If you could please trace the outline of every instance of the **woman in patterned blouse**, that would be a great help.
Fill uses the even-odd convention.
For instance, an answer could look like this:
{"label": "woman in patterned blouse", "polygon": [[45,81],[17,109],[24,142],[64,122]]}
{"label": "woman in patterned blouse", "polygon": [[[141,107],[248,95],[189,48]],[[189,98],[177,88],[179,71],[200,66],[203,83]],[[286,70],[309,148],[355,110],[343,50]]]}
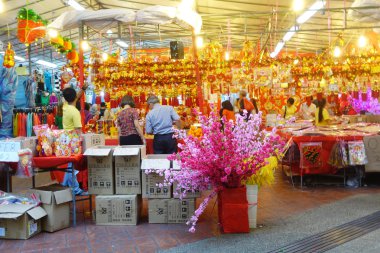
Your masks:
{"label": "woman in patterned blouse", "polygon": [[131,96],[126,95],[122,98],[121,102],[121,106],[122,110],[118,115],[117,120],[117,124],[119,132],[119,145],[140,145],[145,144],[145,140],[142,129],[139,124],[139,116],[133,100]]}

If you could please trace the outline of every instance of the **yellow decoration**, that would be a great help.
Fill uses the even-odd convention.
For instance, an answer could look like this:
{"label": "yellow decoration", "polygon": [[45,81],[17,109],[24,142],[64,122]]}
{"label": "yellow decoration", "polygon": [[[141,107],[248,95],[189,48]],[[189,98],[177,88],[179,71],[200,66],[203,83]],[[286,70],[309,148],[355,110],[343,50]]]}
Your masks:
{"label": "yellow decoration", "polygon": [[8,47],[6,51],[5,52],[3,66],[7,68],[10,68],[14,66],[15,64],[14,58],[15,54],[15,53],[12,49],[12,47],[10,43],[8,43]]}
{"label": "yellow decoration", "polygon": [[265,185],[269,185],[273,184],[275,179],[274,176],[274,171],[277,167],[278,166],[278,162],[277,157],[273,156],[270,157],[265,160],[267,164],[260,169],[245,182],[246,185],[258,185],[258,187],[264,186]]}

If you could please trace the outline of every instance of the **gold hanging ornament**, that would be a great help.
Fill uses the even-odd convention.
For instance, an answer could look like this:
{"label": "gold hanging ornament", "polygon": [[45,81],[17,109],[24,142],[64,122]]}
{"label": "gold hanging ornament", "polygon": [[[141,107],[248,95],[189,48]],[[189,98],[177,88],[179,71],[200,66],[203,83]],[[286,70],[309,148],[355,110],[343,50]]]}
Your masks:
{"label": "gold hanging ornament", "polygon": [[14,49],[13,51],[11,43],[8,43],[8,46],[4,56],[3,66],[7,68],[11,68],[14,67],[15,63],[14,57],[15,55]]}

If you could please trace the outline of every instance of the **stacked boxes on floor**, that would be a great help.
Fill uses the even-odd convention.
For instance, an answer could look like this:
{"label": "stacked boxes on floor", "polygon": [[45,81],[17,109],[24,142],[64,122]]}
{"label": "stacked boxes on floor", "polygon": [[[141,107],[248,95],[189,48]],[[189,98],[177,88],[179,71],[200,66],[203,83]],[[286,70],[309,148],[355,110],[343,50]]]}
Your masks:
{"label": "stacked boxes on floor", "polygon": [[171,168],[175,168],[175,163],[170,162],[167,158],[168,155],[149,155],[144,159],[142,161],[142,189],[143,198],[148,198],[148,207],[149,223],[184,223],[189,220],[195,209],[195,201],[194,197],[199,197],[199,194],[193,195],[189,194],[189,198],[181,200],[177,198],[173,198],[173,186],[167,186],[159,187],[158,184],[163,184],[164,180],[164,177],[158,173],[152,173],[146,174],[146,170],[163,170]]}
{"label": "stacked boxes on floor", "polygon": [[93,194],[97,195],[95,199],[96,203],[96,225],[136,225],[139,219],[141,207],[141,176],[140,171],[141,157],[144,157],[146,152],[145,146],[122,146],[116,147],[100,146],[89,148],[84,152],[87,157],[88,163],[89,194]]}

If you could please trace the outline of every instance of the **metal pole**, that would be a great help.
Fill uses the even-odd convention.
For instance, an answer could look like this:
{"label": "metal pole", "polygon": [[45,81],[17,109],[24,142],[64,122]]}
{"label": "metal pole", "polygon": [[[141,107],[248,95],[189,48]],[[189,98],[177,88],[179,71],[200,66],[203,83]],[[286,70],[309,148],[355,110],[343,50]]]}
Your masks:
{"label": "metal pole", "polygon": [[195,69],[197,84],[197,97],[200,109],[200,110],[203,114],[206,113],[205,108],[205,106],[203,96],[203,89],[201,77],[199,67],[198,59],[198,55],[196,41],[196,37],[194,32],[193,30],[192,37],[193,48],[194,64]]}
{"label": "metal pole", "polygon": [[[82,88],[84,84],[84,53],[81,45],[83,40],[84,30],[84,23],[82,20],[79,27],[79,63],[78,61],[79,67],[79,84],[80,88]],[[84,130],[84,120],[85,116],[84,115],[84,100],[85,94],[82,94],[84,95],[80,98],[81,110],[82,123],[83,129],[81,130]]]}
{"label": "metal pole", "polygon": [[29,44],[27,48],[28,56],[29,71],[29,75],[32,75],[32,69],[31,54],[31,45]]}

